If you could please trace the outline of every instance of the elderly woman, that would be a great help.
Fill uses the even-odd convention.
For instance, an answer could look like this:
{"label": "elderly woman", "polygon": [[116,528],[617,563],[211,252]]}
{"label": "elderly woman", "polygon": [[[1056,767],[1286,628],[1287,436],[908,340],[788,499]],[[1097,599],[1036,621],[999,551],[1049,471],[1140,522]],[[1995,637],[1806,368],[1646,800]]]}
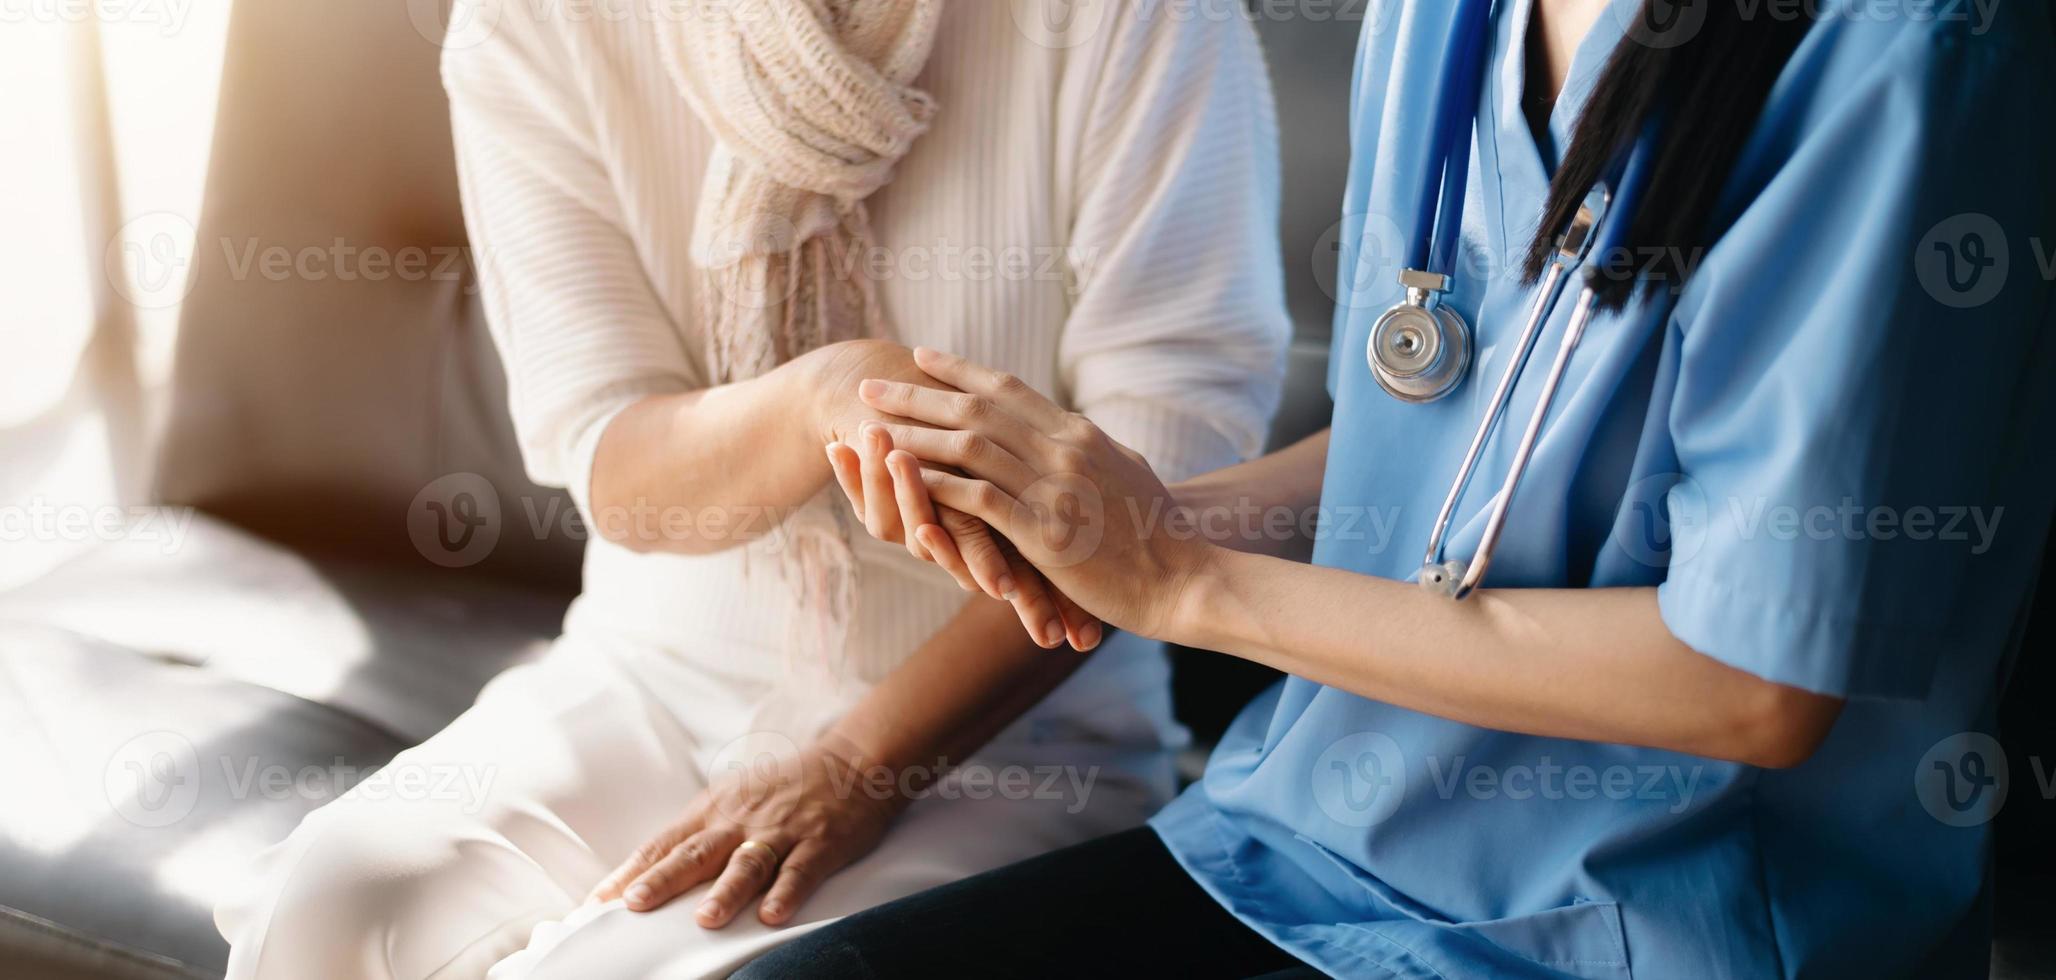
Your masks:
{"label": "elderly woman", "polygon": [[[1135,446],[1160,473],[1198,474],[1252,454],[1277,396],[1285,330],[1277,246],[1274,110],[1254,32],[1236,4],[943,3],[939,0],[712,0],[615,8],[468,0],[469,45],[445,55],[462,181],[487,310],[510,377],[512,409],[532,476],[569,489],[595,534],[564,637],[542,662],[503,675],[451,726],[307,821],[259,859],[253,887],[217,910],[235,977],[685,976],[722,973],[805,929],[907,894],[1142,822],[1172,791],[1166,751],[1177,744],[1160,647],[1100,629],[968,518],[911,549],[874,540],[897,512],[854,513],[835,491],[824,441],[860,447],[877,415],[854,392],[865,377],[922,378],[907,349],[924,344],[1003,366]],[[409,770],[475,767],[479,798],[409,792]]]}

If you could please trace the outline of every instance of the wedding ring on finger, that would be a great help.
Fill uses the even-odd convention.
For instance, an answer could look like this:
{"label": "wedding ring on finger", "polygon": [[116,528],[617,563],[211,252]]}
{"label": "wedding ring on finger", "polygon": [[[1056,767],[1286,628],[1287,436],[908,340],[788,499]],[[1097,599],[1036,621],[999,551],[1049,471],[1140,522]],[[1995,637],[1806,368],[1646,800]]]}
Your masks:
{"label": "wedding ring on finger", "polygon": [[754,839],[744,840],[734,851],[738,854],[746,850],[753,849],[761,850],[770,867],[775,868],[782,863],[782,859],[777,850],[767,843]]}

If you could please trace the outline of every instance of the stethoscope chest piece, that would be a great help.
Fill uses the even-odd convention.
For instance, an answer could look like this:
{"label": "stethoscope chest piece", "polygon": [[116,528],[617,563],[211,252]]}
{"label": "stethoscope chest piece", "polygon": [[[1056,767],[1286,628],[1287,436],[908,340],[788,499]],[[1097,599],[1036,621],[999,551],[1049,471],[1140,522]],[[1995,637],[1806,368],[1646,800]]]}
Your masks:
{"label": "stethoscope chest piece", "polygon": [[1408,269],[1399,276],[1408,293],[1404,301],[1385,312],[1371,327],[1366,350],[1370,369],[1379,386],[1394,398],[1411,403],[1426,403],[1441,399],[1460,386],[1470,367],[1472,348],[1469,326],[1456,311],[1432,299],[1447,288],[1448,276]]}

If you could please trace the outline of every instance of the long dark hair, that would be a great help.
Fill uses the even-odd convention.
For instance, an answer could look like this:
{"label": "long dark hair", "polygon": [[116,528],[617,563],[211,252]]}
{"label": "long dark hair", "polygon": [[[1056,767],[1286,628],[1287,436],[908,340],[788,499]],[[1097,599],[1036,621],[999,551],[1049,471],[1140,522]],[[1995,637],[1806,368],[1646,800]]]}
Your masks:
{"label": "long dark hair", "polygon": [[1575,126],[1570,146],[1551,183],[1541,221],[1522,271],[1531,284],[1546,270],[1556,237],[1578,211],[1588,191],[1658,112],[1665,121],[1649,183],[1622,242],[1634,260],[1593,262],[1603,272],[1596,281],[1603,307],[1618,309],[1632,299],[1638,287],[1666,283],[1676,288],[1717,236],[1712,214],[1727,178],[1761,112],[1772,86],[1812,23],[1805,15],[1773,16],[1767,4],[1751,6],[1726,0],[1644,0],[1636,21],[1612,53]]}

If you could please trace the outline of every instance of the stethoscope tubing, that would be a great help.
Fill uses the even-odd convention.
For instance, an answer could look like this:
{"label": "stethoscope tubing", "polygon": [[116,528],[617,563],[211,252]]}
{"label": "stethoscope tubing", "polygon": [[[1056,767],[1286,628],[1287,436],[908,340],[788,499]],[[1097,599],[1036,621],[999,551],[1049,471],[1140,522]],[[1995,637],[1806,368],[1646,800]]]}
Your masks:
{"label": "stethoscope tubing", "polygon": [[1487,406],[1487,412],[1473,435],[1459,471],[1438,513],[1427,547],[1424,565],[1442,564],[1447,533],[1461,498],[1468,488],[1491,435],[1511,400],[1511,394],[1535,347],[1548,313],[1567,280],[1566,268],[1562,263],[1552,262],[1538,291],[1518,340],[1514,355],[1500,379]]}
{"label": "stethoscope tubing", "polygon": [[1459,600],[1466,598],[1479,586],[1490,564],[1503,531],[1514,495],[1527,470],[1557,391],[1567,373],[1568,366],[1597,307],[1597,293],[1588,286],[1581,292],[1574,312],[1521,438],[1501,489],[1495,499],[1477,548],[1452,596]]}
{"label": "stethoscope tubing", "polygon": [[1453,269],[1455,247],[1460,231],[1463,199],[1467,191],[1470,157],[1468,145],[1477,102],[1482,91],[1486,45],[1495,0],[1460,0],[1453,27],[1455,55],[1446,64],[1436,96],[1439,101],[1428,173],[1435,175],[1436,187],[1428,188],[1417,216],[1406,267],[1416,269]]}
{"label": "stethoscope tubing", "polygon": [[[1504,531],[1513,499],[1528,470],[1540,436],[1572,358],[1598,309],[1597,270],[1586,262],[1590,255],[1610,256],[1620,248],[1653,171],[1657,140],[1664,122],[1660,116],[1647,125],[1624,162],[1614,167],[1609,182],[1617,187],[1596,228],[1590,250],[1574,254],[1565,249],[1550,263],[1517,341],[1516,350],[1493,393],[1456,476],[1432,527],[1421,575],[1421,583],[1463,601],[1481,585]],[[1500,489],[1493,499],[1474,557],[1461,565],[1460,577],[1443,560],[1447,537],[1456,511],[1495,430],[1573,269],[1580,269],[1586,280]]]}

